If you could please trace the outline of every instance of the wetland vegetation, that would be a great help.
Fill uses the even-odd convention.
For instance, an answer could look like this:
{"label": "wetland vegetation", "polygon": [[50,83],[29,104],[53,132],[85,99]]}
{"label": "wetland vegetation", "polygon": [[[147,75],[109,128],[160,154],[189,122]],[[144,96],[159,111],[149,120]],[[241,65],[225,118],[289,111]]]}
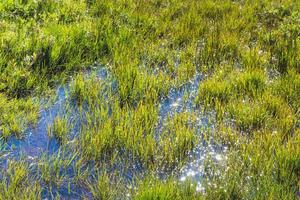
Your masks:
{"label": "wetland vegetation", "polygon": [[293,0],[117,0],[7,0],[0,3],[0,200],[15,199],[100,199],[166,200],[227,199],[300,199],[300,2]]}

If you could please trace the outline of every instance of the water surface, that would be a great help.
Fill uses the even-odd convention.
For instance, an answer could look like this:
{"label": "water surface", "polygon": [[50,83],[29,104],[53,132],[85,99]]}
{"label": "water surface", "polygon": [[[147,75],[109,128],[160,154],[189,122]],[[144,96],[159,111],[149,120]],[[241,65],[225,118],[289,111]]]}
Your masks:
{"label": "water surface", "polygon": [[[226,147],[216,145],[212,140],[206,141],[203,136],[206,131],[214,132],[214,128],[213,115],[207,113],[203,113],[200,108],[195,106],[195,99],[197,95],[199,86],[203,77],[201,74],[196,74],[189,82],[177,88],[172,88],[167,96],[161,99],[159,106],[159,119],[157,129],[157,134],[159,135],[168,117],[172,117],[176,113],[188,113],[195,114],[197,117],[194,125],[196,129],[196,133],[200,141],[188,156],[188,161],[182,168],[177,170],[178,172],[177,176],[179,181],[183,181],[190,179],[197,182],[197,190],[203,191],[202,182],[205,177],[204,165],[206,158],[211,158],[217,162],[224,162],[226,159]],[[42,100],[41,103],[38,122],[35,127],[30,127],[25,132],[25,138],[22,140],[11,138],[1,151],[0,158],[4,162],[10,159],[17,159],[24,158],[31,162],[38,162],[39,158],[46,155],[50,158],[59,154],[60,144],[56,139],[48,136],[48,126],[52,124],[56,116],[67,116],[69,121],[73,125],[70,134],[70,141],[80,133],[80,128],[82,124],[80,113],[77,109],[76,105],[70,97],[69,83],[56,89],[56,97],[53,103],[49,106],[45,107],[45,103],[47,99]],[[143,169],[138,162],[133,162],[132,167],[125,169],[122,162],[114,164],[112,171],[120,171],[128,182],[132,181],[134,177],[138,176],[143,173]],[[80,199],[80,195],[86,192],[79,187],[71,184],[70,188],[64,187],[58,189],[52,188],[61,195],[73,199]],[[102,67],[96,71],[97,78],[106,81],[112,81],[111,76],[105,68]],[[45,191],[43,197],[51,199],[49,192]],[[67,172],[69,177],[75,176],[73,170]],[[90,76],[93,71],[87,71],[84,76]],[[116,88],[116,82],[111,85]],[[67,192],[71,188],[72,193]]]}

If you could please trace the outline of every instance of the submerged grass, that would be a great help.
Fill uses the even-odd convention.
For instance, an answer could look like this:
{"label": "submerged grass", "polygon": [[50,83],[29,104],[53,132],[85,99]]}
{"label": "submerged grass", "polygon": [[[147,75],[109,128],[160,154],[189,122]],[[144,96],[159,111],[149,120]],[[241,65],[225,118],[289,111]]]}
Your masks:
{"label": "submerged grass", "polygon": [[[70,195],[73,190],[85,190],[75,198],[115,199],[298,199],[300,189],[300,160],[299,139],[300,105],[299,2],[291,0],[218,1],[206,0],[200,3],[195,0],[184,1],[154,0],[111,1],[107,0],[63,0],[59,1],[43,0],[9,0],[0,2],[0,139],[8,142],[10,137],[24,138],[24,131],[37,123],[40,100],[48,96],[54,87],[69,81],[70,106],[79,116],[79,134],[70,141],[74,119],[72,112],[56,116],[48,130],[49,136],[57,138],[60,142],[60,152],[45,158],[37,157],[37,168],[21,160],[12,162],[2,169],[0,177],[0,199],[38,199],[46,197],[52,199]],[[195,111],[202,109],[216,114],[217,122],[214,126],[214,140],[229,146],[227,165],[207,168],[203,186],[205,193],[199,193],[191,183],[178,183],[173,175],[186,161],[189,154],[199,142],[195,122],[197,112],[178,113],[161,120],[159,105],[172,89],[180,88],[199,72],[205,78],[200,84],[195,102]],[[128,198],[119,192],[129,190],[124,182],[117,182],[118,188],[112,186],[121,176],[110,171],[120,160],[127,167],[140,165],[143,171],[152,175],[161,170],[170,172],[168,180],[140,176]],[[111,77],[104,79],[93,73],[86,75],[85,71],[95,63],[105,65]]]}

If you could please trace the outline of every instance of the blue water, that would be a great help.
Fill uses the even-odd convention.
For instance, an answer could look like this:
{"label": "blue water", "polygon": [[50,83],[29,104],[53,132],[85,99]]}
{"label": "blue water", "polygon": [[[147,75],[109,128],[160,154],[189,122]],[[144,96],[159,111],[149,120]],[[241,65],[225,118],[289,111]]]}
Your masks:
{"label": "blue water", "polygon": [[[29,158],[34,158],[39,156],[45,153],[52,154],[58,150],[60,145],[58,141],[53,137],[49,137],[47,132],[48,126],[52,124],[54,120],[57,116],[63,116],[68,114],[69,118],[69,123],[73,123],[73,128],[70,132],[74,134],[78,133],[80,124],[79,111],[74,107],[69,106],[72,105],[76,105],[70,97],[69,84],[64,86],[59,86],[55,93],[56,99],[55,97],[54,103],[50,104],[50,106],[44,106],[49,104],[50,99],[45,99],[41,100],[41,104],[39,114],[39,120],[35,126],[27,129],[24,134],[25,138],[21,140],[13,137],[7,142],[6,146],[6,150],[14,157],[25,155]],[[98,79],[102,79],[104,80],[108,78],[108,72],[103,68],[99,68],[96,73]],[[93,71],[91,70],[86,72],[85,76],[89,76]]]}
{"label": "blue water", "polygon": [[[26,138],[22,140],[11,138],[7,143],[11,150],[13,154],[17,154],[21,153],[31,158],[39,156],[43,152],[47,152],[52,153],[56,151],[59,147],[59,143],[57,142],[55,138],[49,138],[47,132],[48,124],[52,124],[55,117],[64,111],[66,102],[67,101],[66,97],[67,90],[63,87],[59,87],[56,92],[57,97],[55,103],[48,108],[45,109],[41,107],[39,114],[39,120],[35,127],[30,128],[24,132]],[[18,155],[13,155],[16,156]]]}
{"label": "blue water", "polygon": [[[22,140],[11,138],[4,146],[0,153],[1,160],[5,162],[10,159],[20,159],[21,157],[33,163],[38,161],[41,156],[46,156],[46,159],[50,159],[56,156],[60,151],[60,143],[54,138],[49,137],[47,132],[48,126],[52,124],[56,116],[69,116],[69,122],[74,126],[70,132],[70,142],[80,131],[82,120],[75,104],[70,98],[69,84],[58,87],[56,91],[56,98],[54,102],[45,108],[48,101],[47,99],[42,100],[39,115],[39,120],[35,127],[30,127],[25,133],[26,137]],[[157,130],[158,136],[168,117],[172,117],[176,113],[186,112],[196,114],[197,118],[195,126],[200,140],[203,136],[203,131],[214,131],[214,123],[209,120],[214,118],[208,113],[203,113],[200,109],[196,107],[194,102],[197,95],[199,86],[204,77],[197,73],[189,82],[177,88],[172,88],[167,96],[161,99],[159,106],[160,109]],[[203,139],[194,149],[189,155],[188,161],[186,165],[179,169],[177,175],[180,181],[184,181],[187,179],[191,179],[197,182],[197,189],[202,192],[202,181],[204,178],[204,162],[209,157],[218,162],[223,162],[226,158],[226,147],[216,145],[212,142]],[[138,162],[133,162],[134,164],[130,168],[124,169],[122,162],[114,164],[111,170],[120,171],[127,181],[132,181],[134,177],[141,173],[143,169]],[[79,199],[82,194],[88,195],[82,187],[70,184],[71,193],[70,194],[67,183],[61,189],[52,188],[52,192],[56,192],[67,199]],[[113,80],[105,68],[97,69],[97,78],[107,81]],[[52,199],[47,187],[43,193],[43,198]],[[75,175],[71,168],[65,171],[70,179]],[[86,72],[85,76],[90,76],[96,69]],[[113,82],[111,87],[115,88],[118,86]]]}
{"label": "blue water", "polygon": [[201,138],[202,138],[201,142],[197,145],[189,155],[189,160],[186,165],[179,170],[178,177],[180,181],[184,181],[188,179],[196,181],[198,191],[203,191],[202,183],[205,178],[205,171],[204,173],[205,166],[205,162],[208,158],[213,160],[219,163],[224,164],[226,160],[226,154],[227,148],[214,143],[212,138],[210,141],[206,141],[203,137],[204,132],[210,131],[212,134],[214,131],[214,121],[210,121],[214,119],[214,113],[205,113],[201,112],[201,108],[197,108],[195,104],[195,99],[198,94],[198,89],[200,84],[204,77],[200,74],[196,74],[189,82],[180,87],[175,89],[171,89],[169,93],[167,98],[162,101],[160,105],[160,116],[159,127],[162,127],[164,123],[168,116],[172,116],[176,113],[180,113],[185,112],[190,113],[194,113],[197,115],[196,124],[192,124],[196,127],[197,132],[196,134]]}

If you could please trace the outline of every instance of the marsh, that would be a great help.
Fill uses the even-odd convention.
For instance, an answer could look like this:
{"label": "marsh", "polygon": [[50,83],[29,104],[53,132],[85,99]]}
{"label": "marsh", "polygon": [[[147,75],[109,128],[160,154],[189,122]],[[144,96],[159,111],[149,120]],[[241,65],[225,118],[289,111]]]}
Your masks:
{"label": "marsh", "polygon": [[300,183],[300,5],[298,1],[262,0],[242,1],[222,0],[133,0],[129,1],[117,0],[7,0],[0,3],[0,199],[112,199],[154,200],[236,199],[299,199]]}

